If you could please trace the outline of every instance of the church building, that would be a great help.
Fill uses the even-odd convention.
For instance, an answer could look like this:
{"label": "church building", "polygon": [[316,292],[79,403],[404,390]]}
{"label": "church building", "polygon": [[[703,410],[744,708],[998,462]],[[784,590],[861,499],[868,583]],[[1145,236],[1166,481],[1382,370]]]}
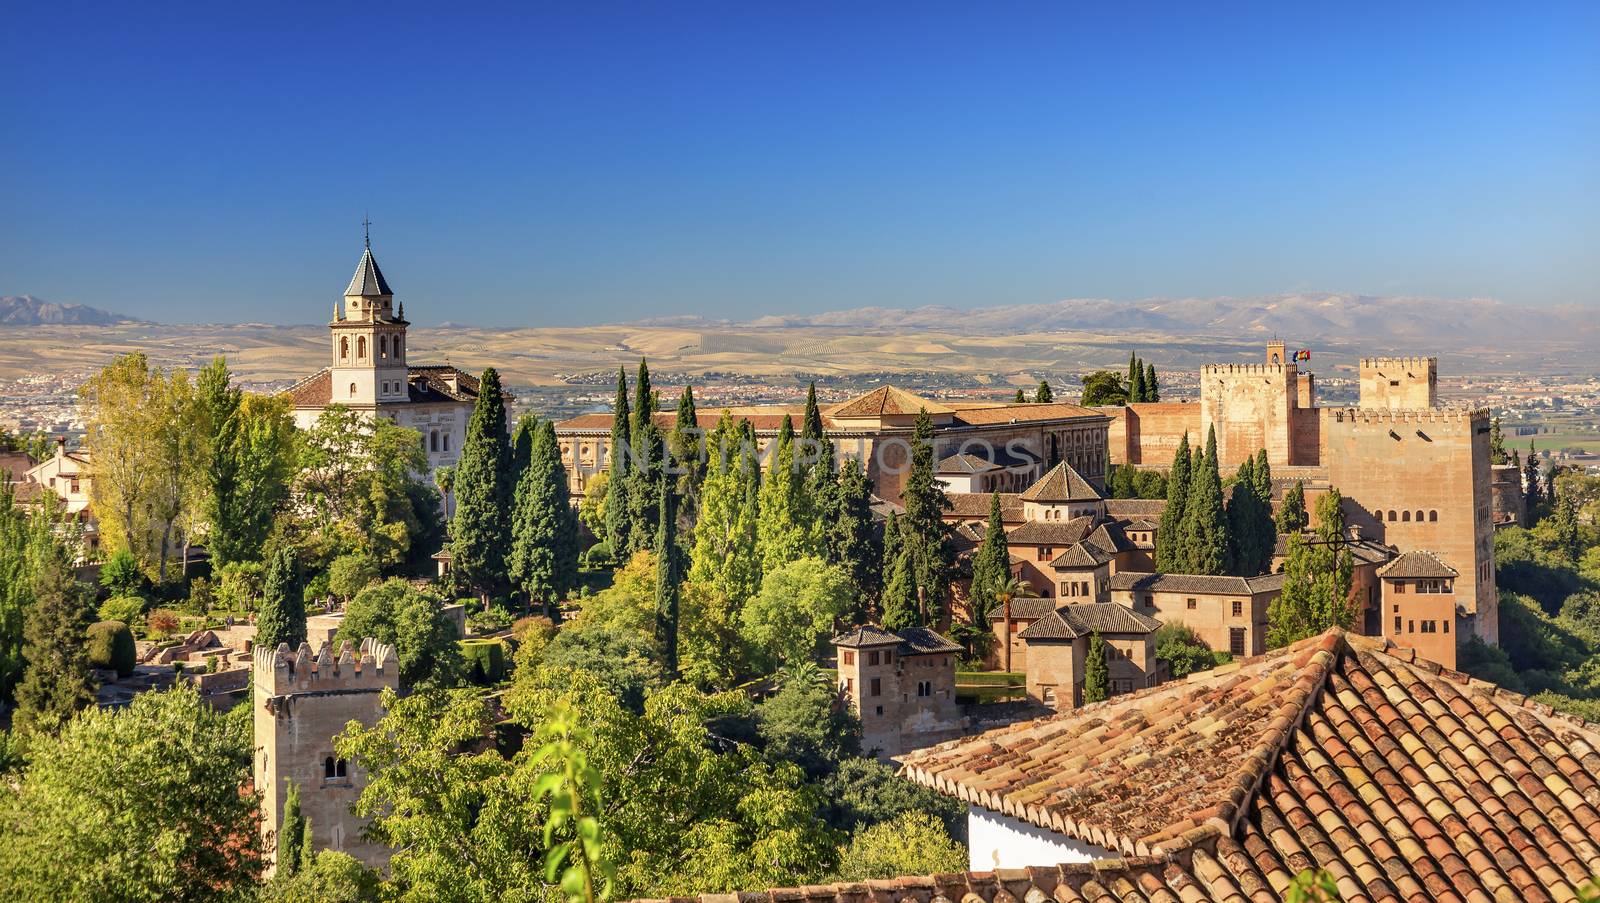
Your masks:
{"label": "church building", "polygon": [[311,428],[325,408],[335,404],[383,418],[420,433],[431,471],[457,463],[478,391],[478,378],[451,366],[411,364],[408,360],[407,322],[403,302],[396,308],[391,289],[373,255],[369,240],[341,304],[335,303],[330,329],[331,365],[302,380],[288,390],[297,428]]}

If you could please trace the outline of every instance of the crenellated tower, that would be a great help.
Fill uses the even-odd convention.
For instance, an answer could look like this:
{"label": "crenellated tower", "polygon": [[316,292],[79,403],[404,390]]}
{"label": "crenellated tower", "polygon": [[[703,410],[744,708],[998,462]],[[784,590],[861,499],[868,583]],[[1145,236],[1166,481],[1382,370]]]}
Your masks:
{"label": "crenellated tower", "polygon": [[1362,358],[1359,363],[1359,407],[1369,409],[1399,409],[1412,410],[1434,408],[1437,403],[1437,357],[1382,357]]}

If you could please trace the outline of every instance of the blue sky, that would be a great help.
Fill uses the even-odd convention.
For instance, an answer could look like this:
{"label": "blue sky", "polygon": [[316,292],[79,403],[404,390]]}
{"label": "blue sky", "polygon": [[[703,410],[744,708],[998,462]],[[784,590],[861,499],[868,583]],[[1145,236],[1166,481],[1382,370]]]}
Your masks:
{"label": "blue sky", "polygon": [[733,317],[878,305],[1033,303],[1062,298],[1245,295],[1302,290],[1493,298],[1522,303],[1600,303],[1600,4],[665,4],[159,4],[90,6],[36,2],[9,6],[0,49],[0,292],[79,302],[166,321],[321,322],[359,256],[362,215],[371,213],[375,252],[414,321],[560,326],[676,314]]}

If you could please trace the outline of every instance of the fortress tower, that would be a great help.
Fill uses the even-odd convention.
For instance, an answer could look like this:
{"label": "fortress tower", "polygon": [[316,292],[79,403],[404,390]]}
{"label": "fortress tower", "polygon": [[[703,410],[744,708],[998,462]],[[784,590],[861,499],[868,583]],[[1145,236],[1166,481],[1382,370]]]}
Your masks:
{"label": "fortress tower", "polygon": [[254,783],[262,795],[262,830],[275,867],[277,836],[290,781],[299,788],[302,813],[311,821],[314,848],[346,852],[370,867],[385,865],[389,849],[362,838],[363,821],[351,812],[365,784],[365,775],[352,763],[338,757],[332,740],[353,720],[371,726],[383,715],[379,696],[384,688],[398,688],[399,667],[394,647],[366,639],[356,655],[343,643],[336,656],[330,643],[314,655],[307,643],[292,652],[285,643],[276,649],[256,648],[253,664]]}
{"label": "fortress tower", "polygon": [[1364,409],[1392,409],[1415,410],[1429,409],[1436,406],[1437,372],[1437,359],[1433,357],[1375,357],[1361,359],[1359,365],[1359,381],[1360,385],[1359,406]]}

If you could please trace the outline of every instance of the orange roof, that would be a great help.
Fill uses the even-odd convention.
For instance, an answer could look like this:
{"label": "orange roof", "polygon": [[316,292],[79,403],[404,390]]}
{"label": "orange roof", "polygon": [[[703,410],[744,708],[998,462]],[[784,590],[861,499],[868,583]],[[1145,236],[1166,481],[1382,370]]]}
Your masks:
{"label": "orange roof", "polygon": [[940,403],[926,399],[890,385],[886,385],[870,392],[831,407],[827,412],[830,417],[850,419],[895,415],[915,415],[924,410],[930,415],[951,413],[952,409]]}
{"label": "orange roof", "polygon": [[970,425],[990,425],[1014,422],[1020,423],[1069,419],[1085,417],[1094,418],[1106,418],[1105,414],[1092,408],[1064,403],[1024,403],[975,407],[958,407],[955,411],[956,419]]}

